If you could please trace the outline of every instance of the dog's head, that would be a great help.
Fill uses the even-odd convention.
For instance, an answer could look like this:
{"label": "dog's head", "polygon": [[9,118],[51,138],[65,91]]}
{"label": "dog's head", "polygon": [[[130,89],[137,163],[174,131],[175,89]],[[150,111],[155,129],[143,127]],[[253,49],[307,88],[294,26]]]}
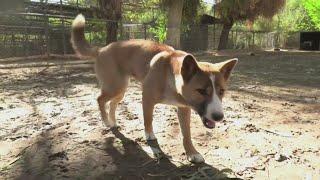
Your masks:
{"label": "dog's head", "polygon": [[181,87],[181,94],[189,105],[200,115],[203,123],[205,127],[210,128],[215,128],[215,122],[223,120],[224,115],[222,105],[222,99],[226,90],[226,85],[232,71],[236,64],[238,60],[234,59],[229,60],[219,63],[214,64],[202,62],[197,62],[193,56],[187,54],[183,60],[181,70],[181,75],[183,80],[183,84]]}

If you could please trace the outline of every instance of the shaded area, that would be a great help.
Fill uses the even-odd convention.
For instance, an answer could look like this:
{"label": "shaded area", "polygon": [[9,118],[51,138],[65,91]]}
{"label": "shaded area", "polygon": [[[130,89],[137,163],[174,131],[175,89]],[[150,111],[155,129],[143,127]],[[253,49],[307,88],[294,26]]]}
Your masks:
{"label": "shaded area", "polygon": [[40,72],[33,72],[31,73],[24,69],[20,71],[27,71],[23,75],[23,77],[18,77],[12,80],[13,79],[7,80],[6,78],[10,76],[6,74],[1,75],[4,80],[0,83],[1,89],[5,92],[9,92],[12,94],[18,93],[22,93],[26,91],[32,90],[35,96],[41,95],[45,93],[49,96],[58,96],[65,97],[73,94],[70,91],[74,85],[93,84],[98,84],[94,73],[92,65],[80,64],[82,65],[65,66],[61,66],[49,68],[44,67]]}
{"label": "shaded area", "polygon": [[[19,180],[28,179],[53,179],[57,178],[62,179],[134,179],[190,179],[193,177],[202,178],[211,177],[208,179],[241,179],[239,178],[227,178],[232,170],[228,169],[219,170],[205,163],[195,165],[182,163],[178,166],[172,163],[170,159],[162,151],[158,143],[155,141],[146,143],[151,147],[160,151],[155,159],[150,157],[142,148],[138,143],[126,137],[117,129],[111,129],[110,133],[115,136],[106,138],[102,149],[107,156],[111,157],[112,162],[105,162],[103,157],[99,160],[94,162],[95,156],[89,153],[78,157],[75,162],[79,166],[73,167],[71,162],[69,162],[70,148],[59,152],[53,152],[54,146],[54,135],[51,130],[45,131],[40,134],[33,143],[21,150],[17,157],[16,161],[11,163],[13,165],[7,171],[11,172],[11,177],[6,178]],[[194,175],[202,169],[206,170],[200,173],[196,176]],[[2,169],[0,174],[7,170]],[[121,140],[117,144],[115,140]],[[115,169],[109,169],[114,165]],[[18,174],[14,172],[20,172]]]}
{"label": "shaded area", "polygon": [[[216,177],[216,179],[234,179],[232,178],[227,178],[227,175],[223,174],[224,171],[220,171],[217,169],[205,163],[196,165],[191,165],[185,164],[178,166],[172,163],[168,157],[168,156],[163,153],[157,141],[151,141],[146,143],[157,152],[154,152],[158,158],[151,158],[142,148],[138,143],[126,137],[117,129],[112,129],[112,133],[116,136],[115,137],[105,139],[105,150],[112,158],[117,167],[116,171],[113,171],[111,175],[107,173],[102,175],[97,179],[113,178],[120,177],[124,179],[180,179],[181,176],[186,176],[190,175],[195,172],[202,167],[207,167],[211,170],[207,173],[212,176],[212,178]],[[120,140],[122,145],[124,149],[121,153],[117,147],[114,142],[116,138]]]}

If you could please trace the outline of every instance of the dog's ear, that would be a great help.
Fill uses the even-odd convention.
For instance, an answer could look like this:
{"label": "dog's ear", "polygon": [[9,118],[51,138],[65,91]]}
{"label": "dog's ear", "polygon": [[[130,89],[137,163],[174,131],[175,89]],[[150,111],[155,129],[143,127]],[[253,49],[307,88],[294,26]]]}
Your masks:
{"label": "dog's ear", "polygon": [[238,59],[236,58],[228,60],[226,60],[226,61],[215,64],[218,68],[221,74],[222,73],[223,75],[225,80],[227,81],[229,78],[231,74],[231,73],[233,70],[238,61]]}
{"label": "dog's ear", "polygon": [[181,69],[181,74],[183,78],[184,81],[186,82],[190,81],[192,77],[196,74],[199,69],[198,65],[195,59],[192,55],[186,55],[183,60],[183,61]]}

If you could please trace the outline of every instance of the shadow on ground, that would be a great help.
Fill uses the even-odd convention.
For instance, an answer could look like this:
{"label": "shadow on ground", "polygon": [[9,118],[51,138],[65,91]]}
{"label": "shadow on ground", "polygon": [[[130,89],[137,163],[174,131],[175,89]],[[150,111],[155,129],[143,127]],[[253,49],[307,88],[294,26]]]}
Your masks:
{"label": "shadow on ground", "polygon": [[[205,163],[195,165],[189,164],[182,164],[178,166],[171,162],[170,158],[167,158],[164,154],[156,141],[146,143],[154,149],[160,150],[162,157],[156,158],[150,157],[142,148],[138,143],[126,137],[117,129],[112,129],[113,137],[109,137],[105,139],[104,148],[106,155],[111,157],[115,169],[110,170],[111,163],[104,166],[105,171],[95,171],[103,166],[86,162],[91,158],[90,155],[84,156],[80,156],[86,158],[77,160],[77,164],[85,164],[85,166],[79,166],[82,168],[76,169],[76,173],[69,173],[70,167],[67,167],[66,163],[58,163],[58,160],[66,162],[68,161],[68,156],[67,152],[61,153],[53,153],[51,140],[50,131],[46,131],[40,134],[36,142],[21,151],[21,156],[10,169],[12,175],[11,179],[23,180],[27,179],[39,179],[46,180],[59,178],[64,179],[126,179],[130,180],[141,179],[218,179],[240,179],[238,178],[229,178],[232,170],[228,169],[219,170]],[[115,143],[116,140],[120,140],[120,143]],[[21,172],[21,174],[17,174],[14,172]]]}
{"label": "shadow on ground", "polygon": [[9,81],[5,80],[7,74],[2,74],[4,81],[0,83],[1,89],[6,92],[9,92],[13,94],[23,93],[23,92],[31,90],[34,95],[41,95],[46,94],[52,97],[66,97],[73,94],[69,91],[73,88],[74,85],[94,84],[98,85],[96,78],[94,74],[92,65],[84,65],[82,66],[71,66],[60,68],[56,67],[47,69],[42,72],[32,72],[25,73],[21,72],[21,76],[17,76],[17,78]]}
{"label": "shadow on ground", "polygon": [[[169,158],[164,154],[156,141],[152,141],[147,143],[151,148],[160,151],[162,157],[158,159],[153,159],[143,150],[139,144],[124,136],[121,132],[114,128],[112,131],[116,138],[120,139],[122,145],[123,145],[124,150],[121,154],[116,146],[114,146],[114,138],[107,138],[105,141],[105,149],[107,153],[111,156],[117,167],[116,171],[112,172],[112,174],[105,174],[101,176],[101,179],[108,177],[112,178],[121,177],[124,179],[179,179],[183,177],[187,179],[192,177],[192,175],[200,169],[206,166],[206,175],[213,179],[233,179],[225,177],[228,176],[223,172],[227,169],[221,171],[205,163],[196,165],[185,165],[177,166],[171,162]],[[155,155],[156,154],[160,153],[154,151]],[[201,178],[205,178],[204,174]]]}

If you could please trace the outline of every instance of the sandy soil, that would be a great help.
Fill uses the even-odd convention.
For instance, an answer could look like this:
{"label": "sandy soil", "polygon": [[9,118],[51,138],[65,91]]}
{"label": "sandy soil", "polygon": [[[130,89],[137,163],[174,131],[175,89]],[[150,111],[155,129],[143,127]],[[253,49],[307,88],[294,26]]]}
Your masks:
{"label": "sandy soil", "polygon": [[[112,130],[105,127],[100,119],[96,101],[99,91],[91,63],[86,61],[72,60],[53,60],[45,62],[41,60],[22,60],[10,61],[0,60],[0,138],[0,179],[203,179],[207,178],[212,179],[320,179],[320,53],[273,52],[256,52],[254,56],[236,54],[240,61],[233,75],[228,92],[224,100],[226,119],[213,130],[206,129],[197,115],[192,114],[192,127],[193,141],[197,149],[205,157],[206,163],[198,165],[193,165],[187,162],[183,149],[179,126],[174,107],[158,105],[154,115],[154,126],[158,142],[148,142],[144,140],[140,85],[132,79],[125,97],[117,109],[117,117],[120,128]],[[202,61],[218,62],[230,57],[206,55],[198,55],[198,59]]]}

